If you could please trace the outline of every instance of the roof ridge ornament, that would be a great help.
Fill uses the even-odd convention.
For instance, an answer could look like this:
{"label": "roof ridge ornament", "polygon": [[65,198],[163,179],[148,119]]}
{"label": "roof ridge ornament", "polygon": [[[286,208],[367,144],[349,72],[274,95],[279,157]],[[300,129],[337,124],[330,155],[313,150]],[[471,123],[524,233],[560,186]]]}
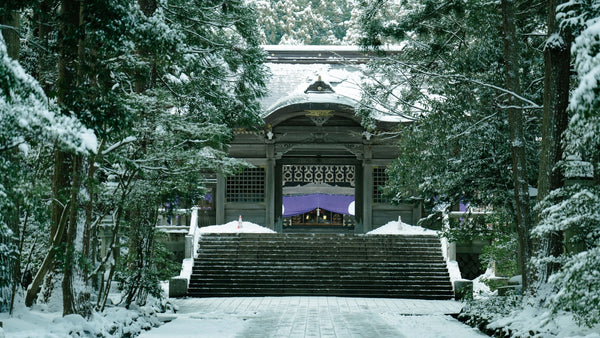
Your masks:
{"label": "roof ridge ornament", "polygon": [[327,83],[323,81],[322,80],[321,75],[319,75],[317,81],[316,81],[310,85],[309,86],[309,87],[303,92],[307,94],[310,93],[335,93],[335,92],[331,86]]}
{"label": "roof ridge ornament", "polygon": [[316,126],[321,127],[333,116],[333,111],[331,110],[306,110],[307,113],[304,115],[309,118]]}

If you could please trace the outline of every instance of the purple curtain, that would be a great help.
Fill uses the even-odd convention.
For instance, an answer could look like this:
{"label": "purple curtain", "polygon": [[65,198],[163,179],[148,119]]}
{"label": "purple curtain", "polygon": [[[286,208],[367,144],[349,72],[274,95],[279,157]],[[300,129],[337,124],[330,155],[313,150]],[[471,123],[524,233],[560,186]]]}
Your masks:
{"label": "purple curtain", "polygon": [[283,204],[284,208],[283,217],[289,217],[305,213],[313,210],[317,208],[321,208],[336,213],[349,215],[348,208],[351,203],[354,202],[354,195],[338,195],[316,194],[308,194],[310,195],[288,196],[283,196]]}

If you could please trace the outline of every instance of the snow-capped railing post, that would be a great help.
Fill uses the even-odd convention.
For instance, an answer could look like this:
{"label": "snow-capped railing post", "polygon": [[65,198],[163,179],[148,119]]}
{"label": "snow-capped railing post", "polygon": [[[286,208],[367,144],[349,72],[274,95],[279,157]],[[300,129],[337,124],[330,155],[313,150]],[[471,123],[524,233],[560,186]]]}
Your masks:
{"label": "snow-capped railing post", "polygon": [[191,210],[191,214],[188,233],[185,236],[185,255],[182,264],[182,268],[178,277],[174,277],[169,280],[169,297],[180,297],[186,295],[194,263],[195,253],[197,252],[199,231],[198,230],[198,208],[194,206]]}
{"label": "snow-capped railing post", "polygon": [[198,208],[193,206],[190,221],[189,230],[187,235],[185,235],[185,258],[190,258],[193,260],[196,249],[197,244],[194,242],[196,238],[196,234],[198,227]]}
{"label": "snow-capped railing post", "polygon": [[[446,260],[449,261],[456,261],[456,244],[457,243],[448,241],[448,239],[444,238],[443,237],[443,241],[445,245],[445,252]],[[445,210],[444,208],[443,215],[443,229],[446,231],[450,228],[449,215],[446,208]]]}

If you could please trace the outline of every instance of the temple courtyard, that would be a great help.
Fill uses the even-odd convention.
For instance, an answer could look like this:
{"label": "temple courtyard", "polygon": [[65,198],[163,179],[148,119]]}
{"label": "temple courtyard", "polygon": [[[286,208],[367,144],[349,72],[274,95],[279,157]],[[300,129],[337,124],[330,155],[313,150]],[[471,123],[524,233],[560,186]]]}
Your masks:
{"label": "temple courtyard", "polygon": [[242,297],[220,298],[185,298],[172,300],[179,309],[175,314],[170,314],[165,319],[170,321],[159,327],[141,334],[140,338],[171,337],[370,337],[485,337],[480,331],[463,324],[450,315],[458,313],[464,304],[448,300],[428,300],[376,298],[326,297],[301,297]]}

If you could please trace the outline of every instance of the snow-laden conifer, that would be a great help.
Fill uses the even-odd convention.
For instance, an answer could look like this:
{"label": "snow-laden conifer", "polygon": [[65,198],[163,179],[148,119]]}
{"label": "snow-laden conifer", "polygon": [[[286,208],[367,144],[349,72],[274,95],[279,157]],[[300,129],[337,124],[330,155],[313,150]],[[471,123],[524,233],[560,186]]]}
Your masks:
{"label": "snow-laden conifer", "polygon": [[[549,279],[549,284],[556,292],[549,299],[548,303],[555,311],[564,310],[571,311],[579,321],[590,326],[598,323],[600,304],[598,297],[600,286],[600,189],[599,185],[600,145],[600,120],[598,114],[600,103],[599,93],[600,56],[599,52],[600,26],[598,19],[600,8],[596,1],[583,1],[573,0],[560,5],[558,15],[562,28],[574,32],[575,36],[572,52],[575,59],[575,68],[577,72],[577,85],[570,98],[569,109],[572,114],[563,139],[564,152],[563,161],[553,170],[563,170],[568,185],[552,192],[540,205],[540,222],[533,232],[537,237],[558,232],[563,235],[564,247],[562,255],[552,259],[561,266]],[[534,261],[541,263],[548,261],[552,257],[539,257]]]}

